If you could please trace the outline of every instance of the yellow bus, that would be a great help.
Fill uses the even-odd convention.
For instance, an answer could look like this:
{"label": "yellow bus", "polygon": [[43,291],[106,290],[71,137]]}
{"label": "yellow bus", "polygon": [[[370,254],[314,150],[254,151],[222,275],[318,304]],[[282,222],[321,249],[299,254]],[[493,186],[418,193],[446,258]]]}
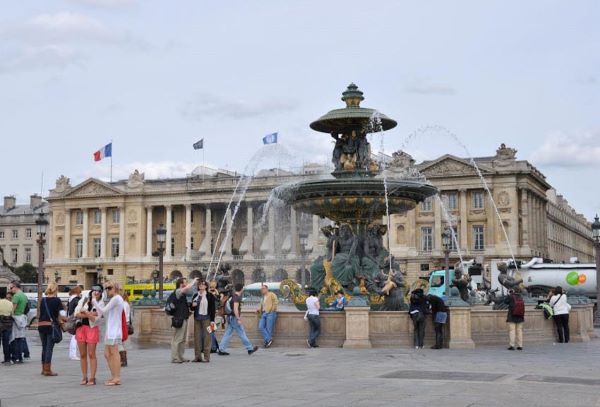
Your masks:
{"label": "yellow bus", "polygon": [[[154,283],[136,283],[132,284],[125,284],[123,290],[129,294],[129,301],[135,301],[143,298],[143,292],[146,291],[150,292],[154,290],[155,286]],[[175,283],[163,283],[163,291],[171,291],[175,290]],[[156,284],[156,291],[158,292],[158,286],[160,285]]]}

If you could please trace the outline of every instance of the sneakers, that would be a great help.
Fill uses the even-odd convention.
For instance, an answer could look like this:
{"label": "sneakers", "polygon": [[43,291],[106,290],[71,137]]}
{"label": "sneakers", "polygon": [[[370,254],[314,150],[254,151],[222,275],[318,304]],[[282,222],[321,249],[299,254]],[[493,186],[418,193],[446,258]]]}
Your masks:
{"label": "sneakers", "polygon": [[520,351],[524,350],[523,349],[522,347],[517,347],[516,349]]}
{"label": "sneakers", "polygon": [[254,346],[252,350],[248,350],[248,355],[252,355],[254,353],[259,349],[258,346]]}
{"label": "sneakers", "polygon": [[272,345],[273,341],[274,340],[270,340],[266,342],[265,343],[265,348],[269,348]]}
{"label": "sneakers", "polygon": [[218,355],[224,356],[228,356],[229,354],[228,352],[224,352],[220,350],[217,351]]}
{"label": "sneakers", "polygon": [[508,350],[513,351],[516,349],[512,346],[510,346],[509,348],[508,346]]}

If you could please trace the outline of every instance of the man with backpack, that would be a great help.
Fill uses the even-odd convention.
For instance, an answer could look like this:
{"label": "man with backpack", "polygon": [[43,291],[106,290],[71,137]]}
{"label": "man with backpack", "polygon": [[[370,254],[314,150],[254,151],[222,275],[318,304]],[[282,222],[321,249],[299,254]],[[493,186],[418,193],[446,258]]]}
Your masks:
{"label": "man with backpack", "polygon": [[241,318],[241,309],[243,284],[237,282],[234,287],[235,292],[226,302],[224,307],[227,323],[227,327],[220,343],[218,354],[221,355],[230,355],[226,351],[233,332],[235,330],[247,351],[249,356],[258,350],[258,346],[253,346],[246,334]]}
{"label": "man with backpack", "polygon": [[190,308],[187,301],[187,294],[191,291],[192,287],[197,284],[198,278],[194,279],[191,283],[187,284],[186,278],[178,278],[176,281],[176,289],[170,295],[167,300],[165,307],[165,312],[172,317],[172,326],[175,330],[171,345],[171,363],[180,363],[189,362],[189,360],[184,359],[185,345],[187,337],[187,323],[190,313]]}
{"label": "man with backpack", "polygon": [[508,350],[523,350],[523,328],[525,309],[524,301],[518,289],[511,289],[508,296],[504,298],[504,303],[508,305],[507,323],[509,330],[509,345]]}

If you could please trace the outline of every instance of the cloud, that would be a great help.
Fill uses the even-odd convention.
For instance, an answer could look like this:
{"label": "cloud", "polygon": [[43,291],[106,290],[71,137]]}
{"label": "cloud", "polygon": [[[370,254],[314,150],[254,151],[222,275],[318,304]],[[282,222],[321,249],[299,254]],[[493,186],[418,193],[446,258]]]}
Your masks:
{"label": "cloud", "polygon": [[198,93],[183,105],[181,112],[184,118],[191,120],[199,120],[219,118],[238,119],[243,119],[259,117],[291,111],[296,109],[297,105],[291,101],[275,100],[257,102],[253,102],[242,100],[226,100],[215,95],[203,93]]}
{"label": "cloud", "polygon": [[457,91],[449,85],[438,83],[434,83],[427,81],[420,80],[416,80],[406,86],[404,90],[408,93],[426,95],[454,95]]}
{"label": "cloud", "polygon": [[574,133],[560,132],[554,132],[549,135],[539,149],[533,153],[531,160],[537,164],[553,167],[585,167],[598,166],[598,157],[600,157],[600,130],[588,130],[581,132]]}
{"label": "cloud", "polygon": [[44,46],[31,46],[25,47],[15,52],[0,59],[0,74],[12,72],[33,71],[50,68],[55,68],[64,69],[71,65],[82,65],[86,58],[80,53],[71,47],[63,45],[46,45]]}
{"label": "cloud", "polygon": [[[198,165],[198,163],[194,163],[174,161],[141,162],[139,161],[130,163],[118,164],[113,165],[113,180],[126,180],[133,171],[137,169],[140,172],[145,174],[145,179],[160,179],[184,177],[192,172]],[[86,179],[90,177],[95,177],[107,181],[110,179],[110,170],[109,166],[99,166],[92,171],[89,171],[83,174],[82,178]]]}

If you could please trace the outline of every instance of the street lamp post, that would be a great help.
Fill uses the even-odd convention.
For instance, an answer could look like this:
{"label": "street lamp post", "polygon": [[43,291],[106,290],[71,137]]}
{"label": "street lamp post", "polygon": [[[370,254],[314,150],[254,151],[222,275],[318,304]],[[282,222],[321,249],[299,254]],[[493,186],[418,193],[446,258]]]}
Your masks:
{"label": "street lamp post", "polygon": [[450,295],[450,281],[449,260],[449,256],[452,243],[452,237],[450,229],[446,228],[442,234],[442,242],[444,247],[445,267],[444,284],[445,282],[445,295],[448,299]]}
{"label": "street lamp post", "polygon": [[163,224],[160,224],[156,231],[158,245],[159,245],[158,251],[159,261],[159,300],[163,301],[163,293],[164,271],[164,266],[163,262],[164,252],[164,246],[166,238],[166,229]]}
{"label": "street lamp post", "polygon": [[591,227],[592,231],[593,242],[595,253],[596,275],[596,286],[597,290],[596,297],[596,310],[594,324],[595,327],[600,327],[600,266],[600,220],[597,214]]}
{"label": "street lamp post", "polygon": [[54,275],[55,279],[55,281],[57,284],[60,277],[60,275],[58,271],[55,271]]}
{"label": "street lamp post", "polygon": [[154,270],[152,273],[152,277],[154,285],[154,289],[155,293],[157,290],[157,286],[156,288],[158,277],[159,279],[159,272],[158,270]]}
{"label": "street lamp post", "polygon": [[37,238],[38,250],[38,276],[37,299],[37,317],[39,321],[39,317],[42,297],[42,288],[44,281],[44,246],[46,242],[45,238],[47,230],[48,222],[43,212],[41,212],[36,220],[37,230],[38,240]]}

